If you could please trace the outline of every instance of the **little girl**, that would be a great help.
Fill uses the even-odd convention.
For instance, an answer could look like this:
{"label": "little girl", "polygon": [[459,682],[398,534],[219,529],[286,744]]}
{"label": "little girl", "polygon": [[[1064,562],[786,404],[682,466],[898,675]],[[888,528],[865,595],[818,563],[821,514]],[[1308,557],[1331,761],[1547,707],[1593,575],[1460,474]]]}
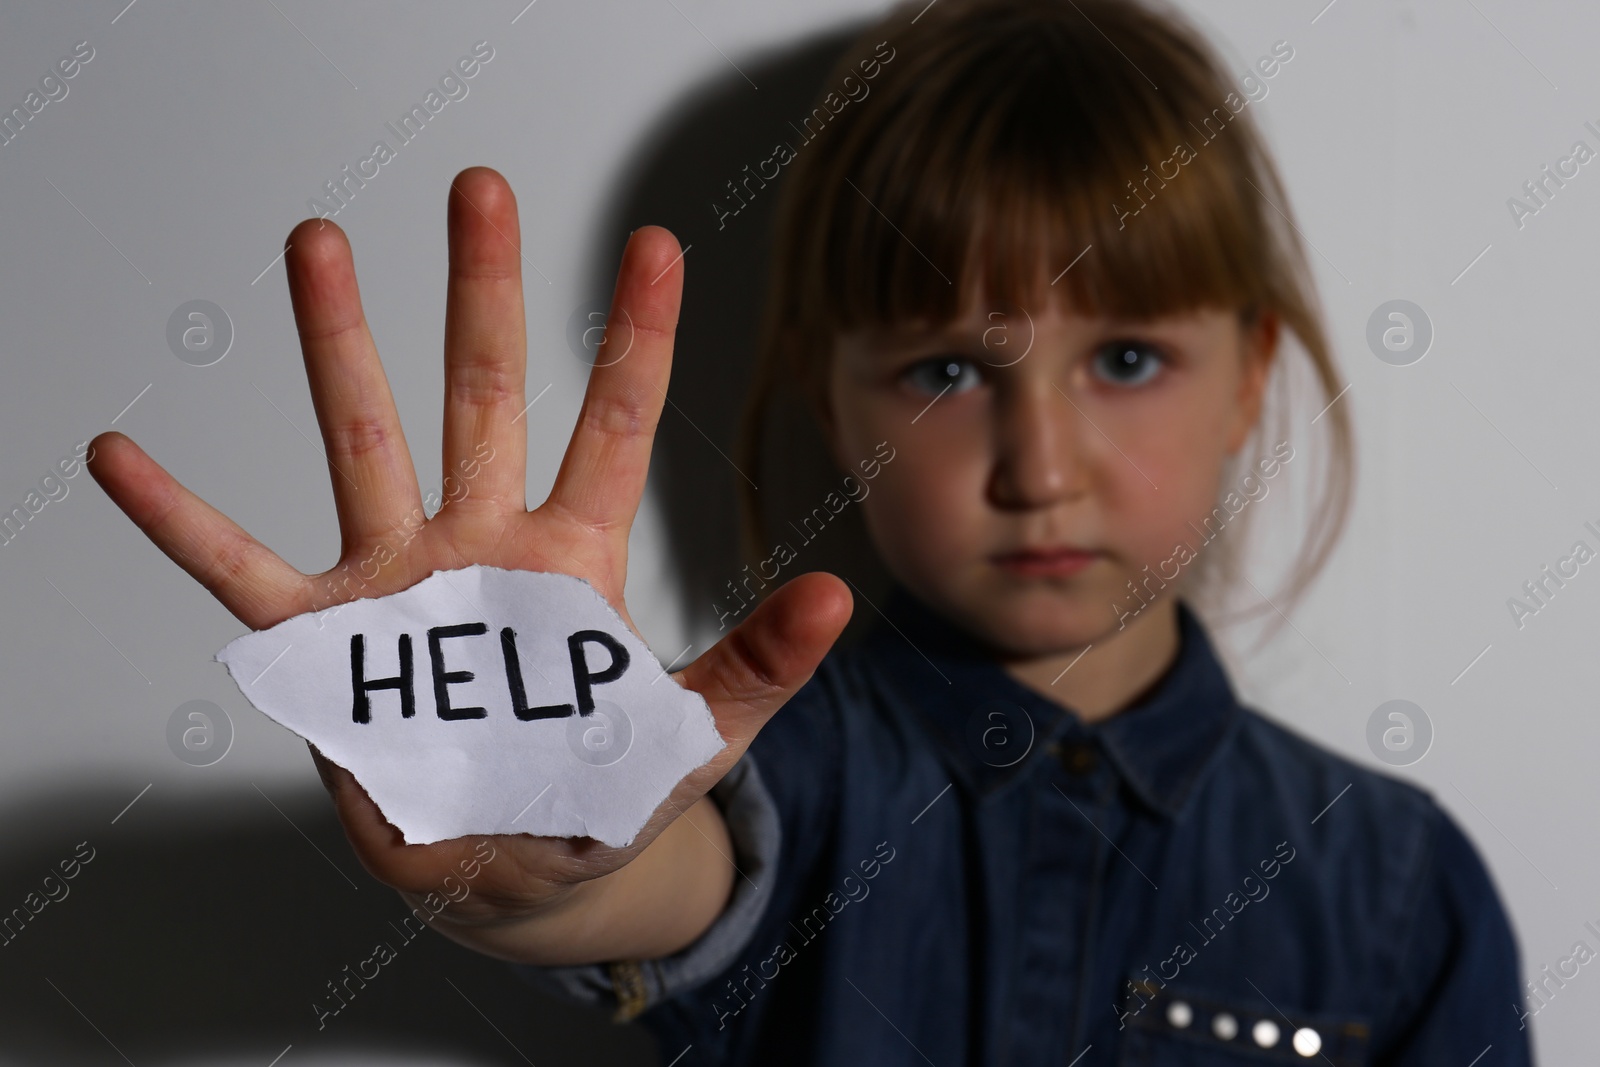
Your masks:
{"label": "little girl", "polygon": [[[827,574],[803,574],[771,592],[716,646],[674,677],[708,699],[727,747],[681,783],[632,845],[503,835],[469,898],[438,915],[441,933],[512,963],[530,981],[647,1025],[671,1064],[1164,1064],[1500,1065],[1530,1062],[1515,943],[1489,873],[1457,825],[1424,791],[1335,755],[1240,704],[1192,598],[1227,581],[1247,507],[1323,455],[1327,486],[1292,594],[1303,589],[1334,543],[1350,495],[1350,421],[1283,192],[1247,107],[1295,55],[1278,41],[1239,79],[1178,18],[1124,0],[912,0],[866,31],[840,60],[796,142],[785,140],[771,300],[740,467],[759,467],[773,398],[803,398],[855,498],[893,586],[884,599],[853,598],[874,624],[859,642],[828,651],[851,613],[852,588]],[[596,360],[573,439],[547,502],[530,513],[524,500],[525,364],[515,201],[499,175],[477,167],[458,175],[450,200],[451,276],[446,326],[445,470],[487,444],[496,458],[365,586],[368,596],[404,589],[435,569],[474,563],[581,574],[621,609],[627,542],[665,392],[684,265],[670,234],[643,226],[624,252],[610,323],[629,323],[625,357]],[[337,226],[316,221],[292,232],[286,264],[349,560],[364,559],[419,506],[416,478],[356,293],[348,246]],[[94,441],[93,474],[157,544],[255,629],[324,606],[336,583],[300,574],[186,490],[119,433]],[[369,870],[415,903],[479,843],[406,846],[348,773],[316,756],[353,846]],[[1318,427],[1261,435],[1263,399],[1285,327],[1299,343],[1328,405]],[[751,556],[787,566],[794,554],[749,504]]]}
{"label": "little girl", "polygon": [[[1260,405],[1282,326],[1299,340],[1327,404],[1342,390],[1280,184],[1246,107],[1295,55],[1282,40],[1239,78],[1178,18],[1116,0],[914,0],[862,33],[829,76],[803,141],[788,142],[763,351],[745,424],[742,470],[759,470],[770,401],[785,391],[805,398],[841,470],[872,483],[860,504],[872,540],[895,582],[874,629],[854,648],[834,650],[713,793],[729,825],[738,872],[727,907],[702,938],[666,958],[523,970],[531,980],[636,1017],[658,1035],[662,1056],[707,1063],[1162,1064],[1521,1064],[1529,1061],[1515,945],[1490,876],[1457,825],[1420,789],[1346,761],[1241,705],[1185,592],[1228,581],[1243,503],[1307,466],[1302,430],[1256,445]],[[1351,453],[1347,401],[1327,409],[1329,483],[1295,594],[1326,557],[1346,513]],[[781,561],[788,531],[764,532],[753,492],[744,484],[750,557]]]}

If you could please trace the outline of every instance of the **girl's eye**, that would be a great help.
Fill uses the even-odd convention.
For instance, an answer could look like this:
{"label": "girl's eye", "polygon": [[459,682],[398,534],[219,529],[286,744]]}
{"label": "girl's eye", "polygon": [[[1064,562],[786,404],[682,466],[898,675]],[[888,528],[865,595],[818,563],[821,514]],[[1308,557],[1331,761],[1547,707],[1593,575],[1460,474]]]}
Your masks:
{"label": "girl's eye", "polygon": [[958,393],[978,384],[981,379],[975,364],[966,358],[949,356],[940,356],[918,361],[903,371],[902,378],[914,388],[929,395],[938,395],[946,391]]}
{"label": "girl's eye", "polygon": [[1094,369],[1105,380],[1117,385],[1130,386],[1140,385],[1150,380],[1167,361],[1167,357],[1155,346],[1139,341],[1115,341],[1104,345],[1095,352],[1093,359]]}

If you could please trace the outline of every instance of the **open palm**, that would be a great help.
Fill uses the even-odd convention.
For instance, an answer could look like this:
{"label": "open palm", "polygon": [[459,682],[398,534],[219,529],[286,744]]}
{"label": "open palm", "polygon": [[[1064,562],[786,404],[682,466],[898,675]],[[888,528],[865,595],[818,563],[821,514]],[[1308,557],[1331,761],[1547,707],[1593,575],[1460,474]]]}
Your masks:
{"label": "open palm", "polygon": [[[407,588],[434,571],[474,564],[575,575],[588,580],[636,631],[623,601],[628,536],[645,484],[653,438],[667,389],[684,269],[678,242],[666,229],[645,226],[633,233],[623,254],[608,322],[625,324],[614,356],[608,338],[589,380],[580,415],[548,499],[530,512],[525,502],[525,336],[519,224],[514,194],[499,173],[482,167],[462,171],[452,184],[448,205],[449,267],[444,346],[443,471],[467,488],[416,530],[422,504],[415,470],[359,297],[350,247],[341,229],[320,219],[301,222],[285,242],[289,287],[314,406],[326,448],[341,534],[340,562],[322,575],[304,575],[179,483],[129,439],[112,431],[94,439],[90,470],[109,495],[150,539],[252,630],[361,596],[380,596]],[[674,677],[707,699],[726,747],[679,784],[630,846],[614,850],[588,838],[495,837],[515,862],[487,865],[475,896],[484,909],[534,906],[562,887],[615,870],[640,852],[726,773],[765,722],[808,678],[849,617],[850,597],[842,581],[825,574],[807,574],[775,591],[745,622]],[[472,853],[474,839],[407,846],[350,774],[312,751],[355,852],[373,875],[406,893],[430,890]],[[333,579],[358,572],[363,584]]]}

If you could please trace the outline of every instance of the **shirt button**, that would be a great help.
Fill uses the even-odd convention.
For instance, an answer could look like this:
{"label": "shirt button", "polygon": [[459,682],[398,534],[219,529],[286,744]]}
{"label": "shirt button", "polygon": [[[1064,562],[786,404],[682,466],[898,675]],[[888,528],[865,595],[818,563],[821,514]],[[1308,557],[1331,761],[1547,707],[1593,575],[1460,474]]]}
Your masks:
{"label": "shirt button", "polygon": [[1220,1012],[1212,1019],[1212,1030],[1216,1037],[1224,1041],[1232,1040],[1238,1033],[1238,1024],[1236,1019],[1232,1014],[1225,1012]]}
{"label": "shirt button", "polygon": [[1274,1022],[1268,1019],[1262,1019],[1255,1024],[1252,1030],[1252,1036],[1256,1044],[1262,1048],[1270,1048],[1276,1045],[1280,1036],[1279,1028]]}
{"label": "shirt button", "polygon": [[1311,1057],[1316,1055],[1320,1052],[1322,1043],[1319,1033],[1314,1029],[1307,1027],[1303,1027],[1296,1030],[1292,1039],[1294,1050],[1303,1057]]}
{"label": "shirt button", "polygon": [[1166,1015],[1169,1022],[1173,1027],[1181,1029],[1189,1026],[1192,1022],[1193,1014],[1191,1007],[1184,1000],[1175,1000],[1169,1004]]}
{"label": "shirt button", "polygon": [[1073,775],[1087,775],[1095,769],[1097,762],[1097,757],[1093,744],[1086,742],[1070,742],[1056,745],[1054,751],[1057,758],[1063,768]]}

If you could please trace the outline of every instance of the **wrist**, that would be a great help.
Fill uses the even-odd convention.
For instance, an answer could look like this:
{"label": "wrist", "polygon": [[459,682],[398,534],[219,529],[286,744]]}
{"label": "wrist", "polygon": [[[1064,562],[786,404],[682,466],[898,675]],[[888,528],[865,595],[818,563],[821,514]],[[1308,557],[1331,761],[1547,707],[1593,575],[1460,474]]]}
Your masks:
{"label": "wrist", "polygon": [[[470,949],[511,962],[550,965],[580,962],[588,925],[584,916],[593,911],[592,902],[601,888],[596,880],[553,887],[551,894],[534,904],[478,901],[476,906],[463,908],[451,903],[434,915],[430,923],[439,934]],[[413,905],[418,895],[401,891],[400,898]]]}

